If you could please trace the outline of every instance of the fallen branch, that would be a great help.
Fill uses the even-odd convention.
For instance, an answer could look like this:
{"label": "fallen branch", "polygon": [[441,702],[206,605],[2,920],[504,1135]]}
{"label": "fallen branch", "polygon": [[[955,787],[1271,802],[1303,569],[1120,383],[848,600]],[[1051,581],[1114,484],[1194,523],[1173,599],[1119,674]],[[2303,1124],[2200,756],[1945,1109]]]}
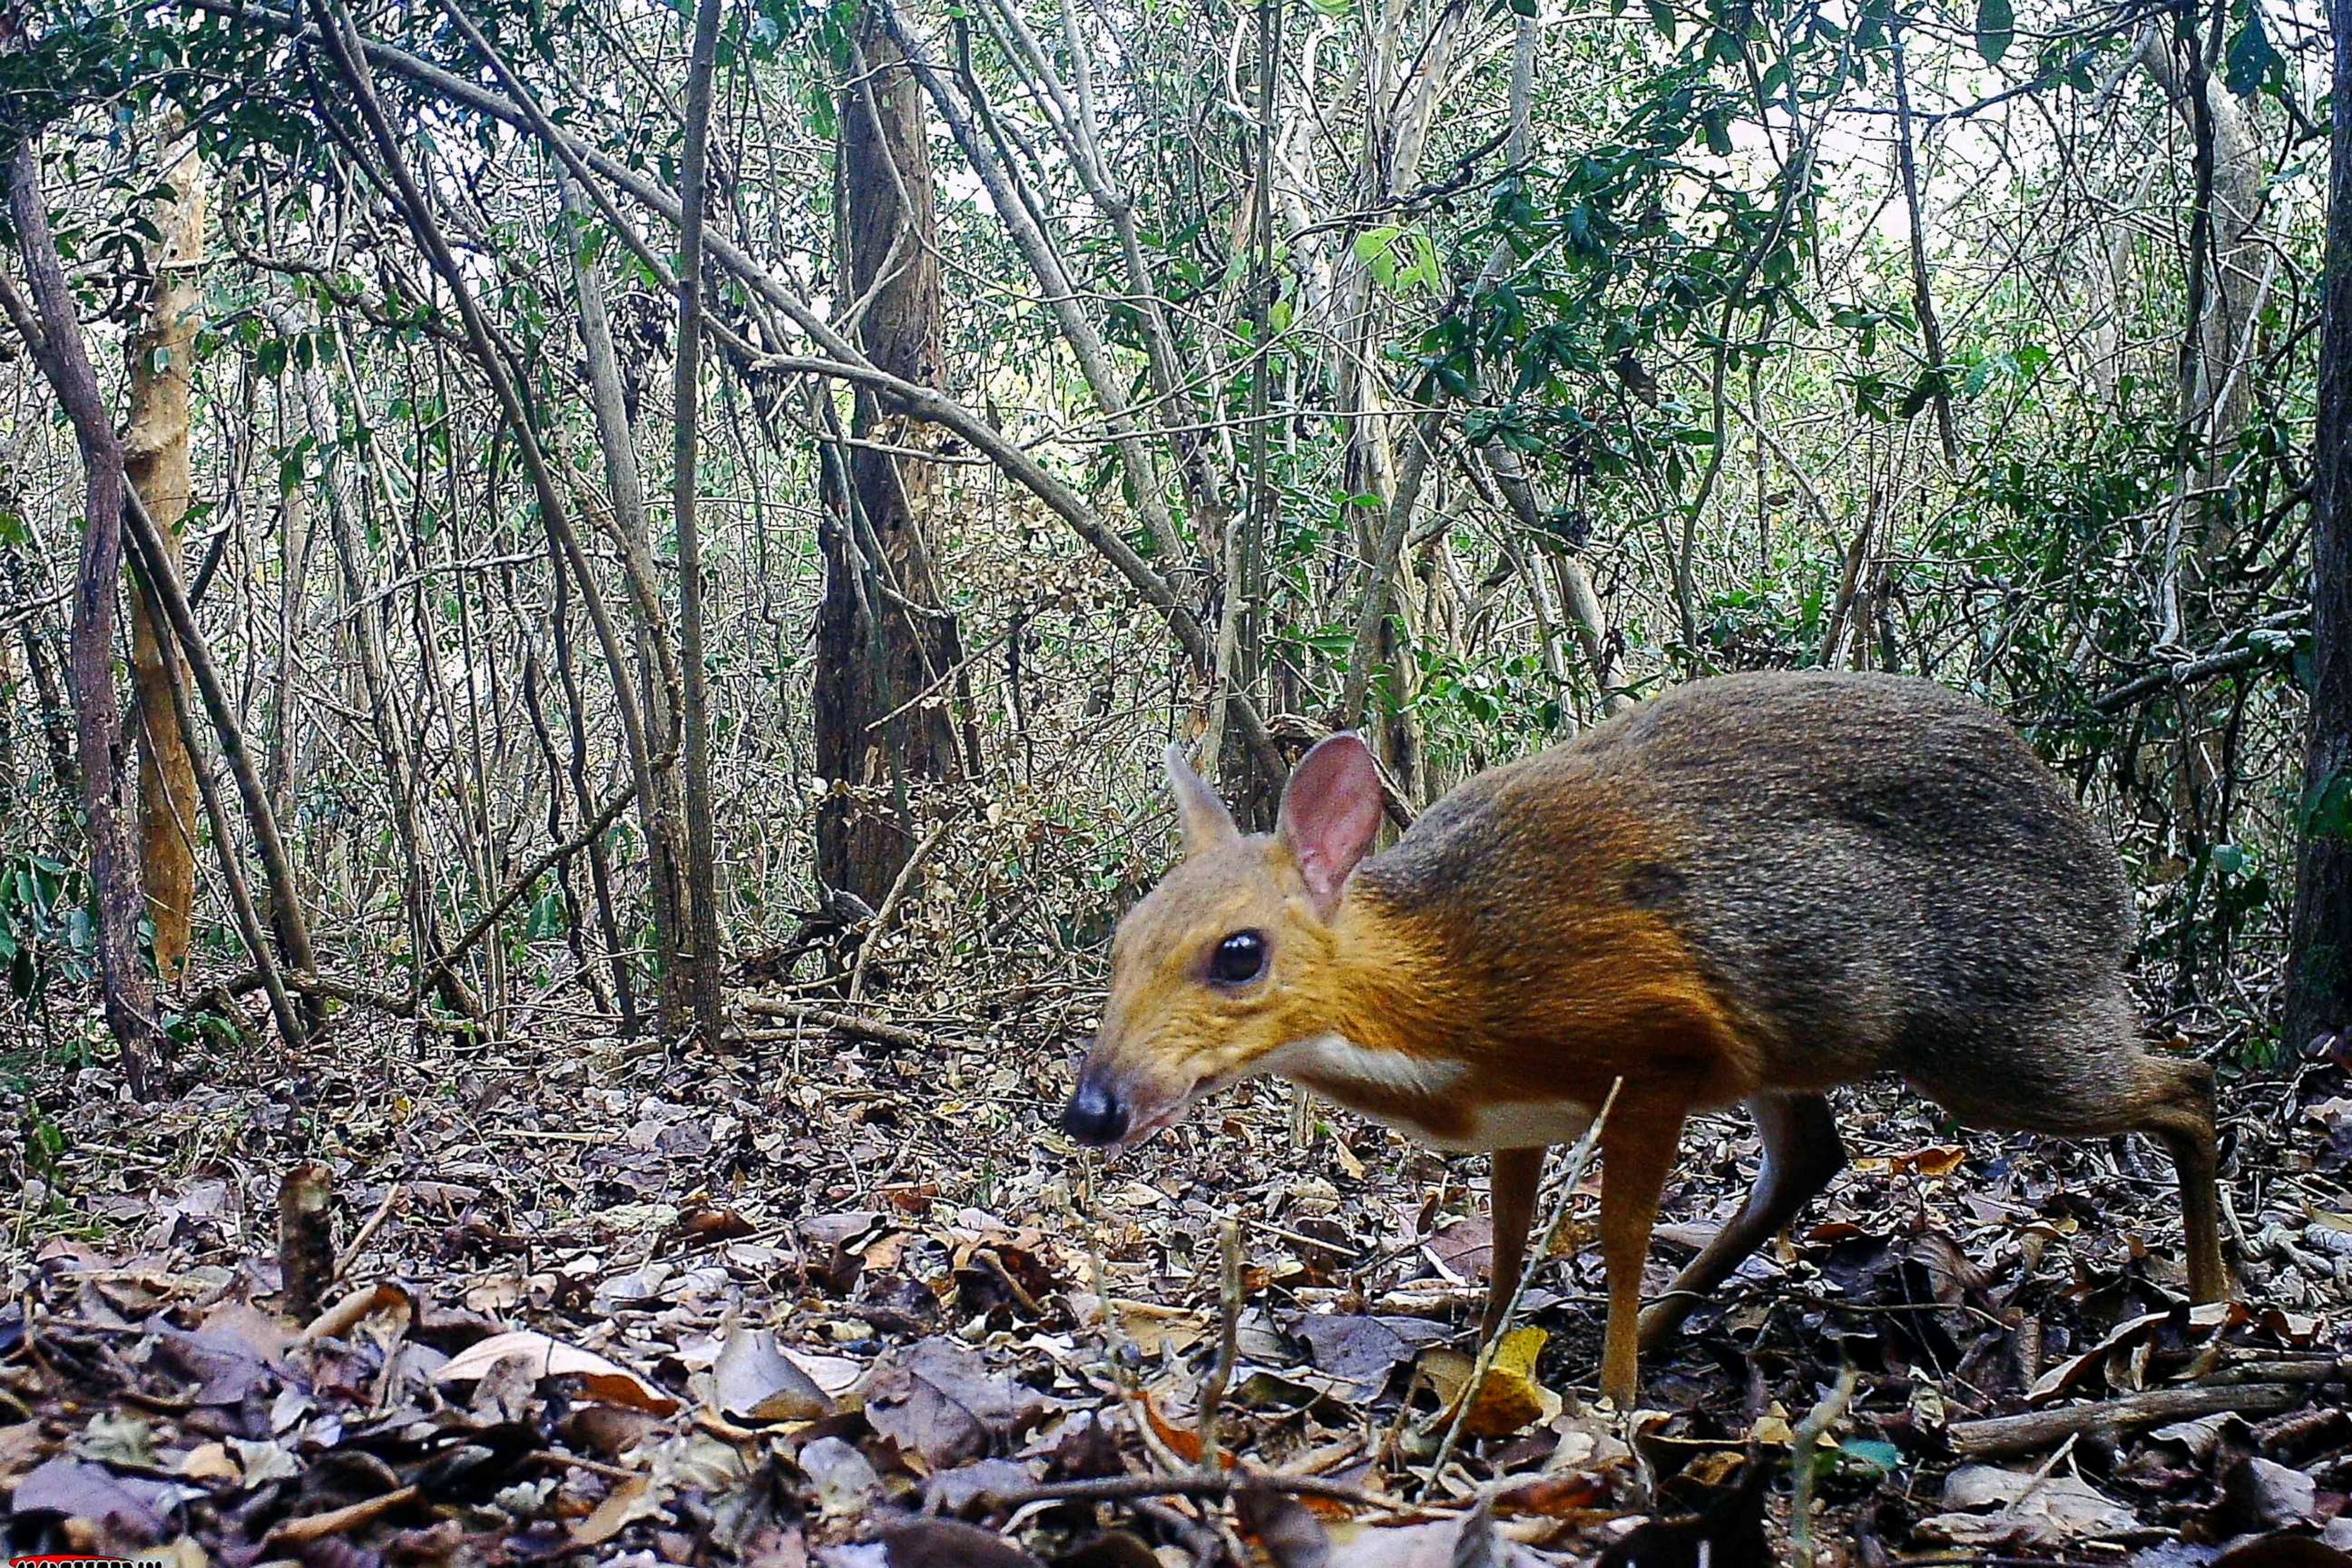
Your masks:
{"label": "fallen branch", "polygon": [[1968,1458],[1985,1458],[2029,1453],[2080,1435],[2118,1436],[2165,1424],[2226,1413],[2270,1415],[2292,1409],[2310,1397],[2309,1383],[2266,1382],[2225,1385],[2200,1385],[2151,1390],[2097,1403],[1956,1423],[1947,1430],[1953,1450]]}
{"label": "fallen branch", "polygon": [[[937,1050],[944,1044],[928,1032],[877,1018],[811,1005],[753,996],[743,1003],[744,1012],[755,1016],[785,1019],[804,1026],[814,1026],[850,1037],[909,1050]],[[757,1041],[794,1038],[797,1030],[754,1030],[747,1037]]]}
{"label": "fallen branch", "polygon": [[982,1493],[989,1502],[1001,1509],[1013,1510],[1040,1501],[1117,1501],[1167,1497],[1221,1500],[1245,1489],[1276,1491],[1340,1502],[1355,1508],[1389,1513],[1419,1512],[1413,1505],[1315,1477],[1270,1472],[1236,1470],[1220,1474],[1195,1471],[1186,1474],[1160,1475],[1134,1474],[1047,1483]]}

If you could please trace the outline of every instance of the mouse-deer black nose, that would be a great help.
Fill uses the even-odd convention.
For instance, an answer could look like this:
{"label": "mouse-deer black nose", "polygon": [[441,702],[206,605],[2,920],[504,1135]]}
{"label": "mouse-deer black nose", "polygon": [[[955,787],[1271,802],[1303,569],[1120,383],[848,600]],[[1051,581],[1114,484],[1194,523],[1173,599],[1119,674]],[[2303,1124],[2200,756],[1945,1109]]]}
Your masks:
{"label": "mouse-deer black nose", "polygon": [[1067,1134],[1084,1145],[1105,1146],[1117,1142],[1129,1128],[1129,1116],[1128,1108],[1105,1083],[1090,1075],[1080,1081],[1062,1116],[1062,1127]]}

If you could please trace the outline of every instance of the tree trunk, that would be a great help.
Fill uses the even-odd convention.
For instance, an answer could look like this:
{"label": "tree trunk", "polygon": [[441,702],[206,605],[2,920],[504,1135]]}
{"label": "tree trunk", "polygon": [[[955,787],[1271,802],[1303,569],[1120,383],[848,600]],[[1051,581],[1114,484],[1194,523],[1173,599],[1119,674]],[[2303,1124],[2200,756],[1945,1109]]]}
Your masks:
{"label": "tree trunk", "polygon": [[[2260,225],[2266,164],[2253,125],[2236,99],[2192,50],[2186,70],[2158,32],[2139,48],[2146,69],[2170,100],[2191,135],[2193,165],[2200,200],[2191,223],[2190,253],[2185,259],[2192,314],[2179,356],[2177,417],[2187,437],[2176,497],[2168,513],[2165,554],[2156,605],[2162,641],[2176,647],[2202,646],[2211,628],[2204,585],[2215,563],[2228,560],[2236,544],[2231,509],[2222,488],[2252,408],[2252,364],[2261,300],[2271,286],[2273,248]],[[2192,501],[2191,489],[2209,493]]]}
{"label": "tree trunk", "polygon": [[[709,772],[708,667],[704,651],[704,611],[697,503],[700,331],[704,312],[702,268],[705,239],[706,167],[719,0],[698,0],[689,62],[680,173],[679,310],[674,381],[673,499],[678,552],[688,868],[694,971],[691,984],[697,1026],[704,1048],[717,1050],[722,1044],[721,943]],[[591,586],[583,565],[583,589]]]}
{"label": "tree trunk", "polygon": [[121,741],[121,711],[114,682],[112,648],[122,552],[124,468],[122,450],[101,399],[41,195],[36,146],[29,138],[17,145],[7,164],[8,200],[37,319],[34,355],[71,422],[86,471],[87,514],[74,604],[68,661],[98,916],[98,953],[105,1014],[121,1049],[125,1080],[135,1098],[148,1099],[166,1043],[155,1017],[152,976],[140,959],[138,929],[143,900],[135,860],[119,808],[116,758]]}
{"label": "tree trunk", "polygon": [[2352,0],[2330,0],[2334,56],[2334,97],[2315,458],[2315,522],[2313,537],[2315,689],[2312,697],[2301,842],[2285,999],[2284,1038],[2294,1047],[2352,1021]]}
{"label": "tree trunk", "polygon": [[[816,770],[835,786],[817,820],[818,878],[827,889],[848,892],[878,910],[915,847],[919,786],[963,774],[948,677],[961,658],[958,622],[941,605],[926,532],[938,492],[936,468],[879,448],[929,448],[938,433],[860,390],[850,426],[854,444],[837,467],[821,535],[826,578],[819,614],[815,725]],[[866,304],[857,329],[858,345],[879,369],[928,387],[943,387],[943,322],[932,181],[921,95],[901,52],[875,12],[862,9],[856,33],[858,58],[839,109],[845,297]]]}
{"label": "tree trunk", "polygon": [[[47,638],[38,618],[26,616],[19,624],[18,634],[25,656],[26,677],[37,704],[37,721],[47,755],[52,785],[59,797],[62,811],[70,812],[64,801],[80,789],[75,763],[68,708],[51,659]],[[22,551],[12,545],[0,545],[0,591],[16,595],[20,602],[30,599],[30,578]],[[20,504],[13,494],[0,498],[13,509]]]}
{"label": "tree trunk", "polygon": [[639,790],[638,811],[647,847],[649,893],[659,973],[659,1021],[664,1036],[680,1037],[692,1024],[694,974],[685,954],[691,944],[690,890],[681,840],[685,817],[678,771],[681,674],[657,592],[650,531],[626,401],[607,311],[605,270],[589,253],[584,226],[592,210],[572,180],[562,182],[562,208],[574,227],[572,249],[581,336],[614,527],[631,590],[633,637],[650,746],[656,754]]}
{"label": "tree trunk", "polygon": [[[161,132],[159,147],[171,193],[155,213],[163,236],[144,324],[129,341],[130,417],[122,439],[127,476],[164,540],[164,559],[158,567],[178,575],[183,568],[180,530],[192,491],[190,409],[194,342],[202,304],[200,273],[208,191],[194,138],[185,138],[175,158],[170,143],[181,138],[175,122]],[[155,963],[165,984],[177,985],[188,966],[194,896],[194,829],[199,805],[189,746],[175,720],[169,647],[153,589],[142,584],[131,601],[131,654],[137,717],[140,858],[152,925]]]}

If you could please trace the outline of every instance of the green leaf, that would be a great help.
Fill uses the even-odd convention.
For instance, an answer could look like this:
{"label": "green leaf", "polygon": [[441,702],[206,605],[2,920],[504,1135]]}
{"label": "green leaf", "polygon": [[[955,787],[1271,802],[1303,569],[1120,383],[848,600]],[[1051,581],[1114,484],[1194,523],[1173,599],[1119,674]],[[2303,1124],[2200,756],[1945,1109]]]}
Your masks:
{"label": "green leaf", "polygon": [[2300,831],[2310,838],[2339,841],[2352,838],[2352,781],[2340,772],[2328,774],[2307,793],[2298,811]]}
{"label": "green leaf", "polygon": [[1396,268],[1391,247],[1403,231],[1400,226],[1389,225],[1369,230],[1358,237],[1353,244],[1353,253],[1384,289],[1393,289]]}
{"label": "green leaf", "polygon": [[1673,7],[1664,0],[1648,0],[1647,8],[1651,21],[1670,46],[1675,44],[1677,18]]}
{"label": "green leaf", "polygon": [[1892,1472],[1902,1461],[1901,1450],[1893,1444],[1874,1439],[1849,1438],[1841,1443],[1839,1451],[1850,1467],[1866,1468],[1882,1474]]}
{"label": "green leaf", "polygon": [[1382,288],[1397,294],[1420,287],[1436,289],[1443,280],[1434,246],[1418,227],[1391,225],[1371,229],[1358,237],[1353,245],[1354,253]]}
{"label": "green leaf", "polygon": [[1916,416],[1937,395],[1948,392],[1947,380],[1940,371],[1930,369],[1923,374],[1908,391],[1898,406],[1899,417],[1907,419]]}
{"label": "green leaf", "polygon": [[543,940],[563,935],[567,928],[566,911],[560,889],[551,889],[536,900],[530,911],[523,935],[525,941]]}
{"label": "green leaf", "polygon": [[2014,33],[2013,0],[1979,0],[1976,35],[1979,52],[1988,64],[1998,64],[2011,45]]}
{"label": "green leaf", "polygon": [[2259,6],[2250,4],[2244,23],[2231,40],[2226,54],[2224,79],[2229,91],[2242,98],[2252,96],[2284,65],[2281,58],[2268,38]]}

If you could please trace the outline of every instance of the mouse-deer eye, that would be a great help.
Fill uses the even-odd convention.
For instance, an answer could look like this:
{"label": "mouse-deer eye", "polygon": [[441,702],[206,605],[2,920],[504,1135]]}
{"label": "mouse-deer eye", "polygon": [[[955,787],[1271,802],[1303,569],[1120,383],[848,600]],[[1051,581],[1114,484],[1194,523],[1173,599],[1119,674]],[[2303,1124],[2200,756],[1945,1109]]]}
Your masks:
{"label": "mouse-deer eye", "polygon": [[1209,966],[1210,978],[1222,985],[1237,986],[1256,980],[1264,973],[1267,963],[1268,945],[1263,932],[1246,929],[1225,936],[1212,952]]}

